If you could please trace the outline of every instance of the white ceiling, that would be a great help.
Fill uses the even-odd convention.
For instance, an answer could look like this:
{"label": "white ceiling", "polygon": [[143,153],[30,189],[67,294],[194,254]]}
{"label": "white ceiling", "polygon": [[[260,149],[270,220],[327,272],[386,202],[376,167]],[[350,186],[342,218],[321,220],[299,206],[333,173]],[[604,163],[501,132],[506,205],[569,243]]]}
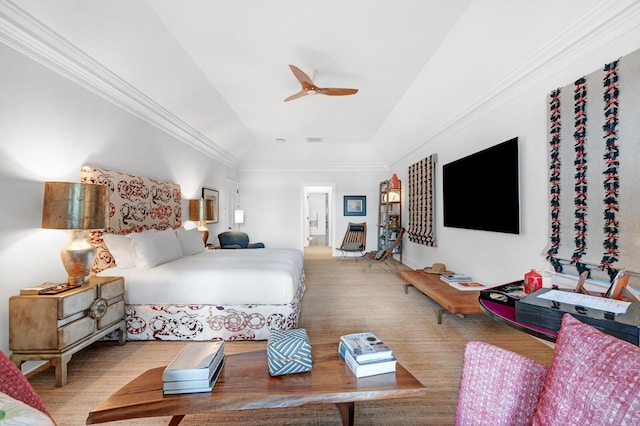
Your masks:
{"label": "white ceiling", "polygon": [[[596,23],[593,16],[612,6],[614,0],[529,1],[497,0],[327,0],[320,2],[298,0],[16,0],[17,5],[198,132],[207,143],[229,156],[242,168],[281,167],[285,168],[346,166],[384,168],[488,101],[499,86],[519,81],[548,58],[554,48]],[[318,86],[357,88],[359,92],[352,96],[309,96],[286,103],[282,100],[301,88],[287,65],[294,64],[310,75]],[[307,142],[308,137],[323,139],[322,143]]]}

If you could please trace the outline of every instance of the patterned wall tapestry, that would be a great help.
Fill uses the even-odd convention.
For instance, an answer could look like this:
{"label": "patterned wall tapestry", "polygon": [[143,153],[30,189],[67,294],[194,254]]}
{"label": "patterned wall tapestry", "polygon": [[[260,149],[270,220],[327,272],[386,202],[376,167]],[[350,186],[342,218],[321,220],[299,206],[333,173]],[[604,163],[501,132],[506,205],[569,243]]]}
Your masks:
{"label": "patterned wall tapestry", "polygon": [[602,69],[580,78],[571,84],[550,92],[548,107],[548,121],[550,156],[550,241],[545,254],[557,271],[562,271],[564,265],[571,263],[579,272],[589,267],[597,267],[613,274],[618,268],[640,273],[640,139],[640,50],[605,65]]}
{"label": "patterned wall tapestry", "polygon": [[432,155],[410,166],[408,174],[409,178],[408,199],[409,224],[407,232],[410,241],[429,246],[436,246],[436,241],[434,221],[434,196],[435,174],[435,166],[437,159],[437,154]]}

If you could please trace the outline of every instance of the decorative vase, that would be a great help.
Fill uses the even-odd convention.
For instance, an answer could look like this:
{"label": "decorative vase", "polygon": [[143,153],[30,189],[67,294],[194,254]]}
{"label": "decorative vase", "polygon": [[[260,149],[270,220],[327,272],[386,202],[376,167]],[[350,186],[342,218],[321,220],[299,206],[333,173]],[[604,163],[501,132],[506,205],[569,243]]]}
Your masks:
{"label": "decorative vase", "polygon": [[391,180],[390,178],[390,185],[389,185],[391,189],[399,189],[400,185],[399,180],[396,174],[394,173],[392,176]]}

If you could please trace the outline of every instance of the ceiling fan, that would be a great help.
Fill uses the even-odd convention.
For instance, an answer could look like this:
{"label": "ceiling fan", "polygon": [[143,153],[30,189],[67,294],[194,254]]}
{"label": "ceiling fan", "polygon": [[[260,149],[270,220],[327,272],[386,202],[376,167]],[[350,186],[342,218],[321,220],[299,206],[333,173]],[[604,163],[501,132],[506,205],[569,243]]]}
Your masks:
{"label": "ceiling fan", "polygon": [[284,99],[284,103],[307,95],[313,95],[320,94],[334,96],[338,96],[351,95],[357,93],[359,89],[341,88],[321,88],[316,86],[313,82],[310,77],[297,67],[293,65],[288,65],[302,86],[302,90]]}

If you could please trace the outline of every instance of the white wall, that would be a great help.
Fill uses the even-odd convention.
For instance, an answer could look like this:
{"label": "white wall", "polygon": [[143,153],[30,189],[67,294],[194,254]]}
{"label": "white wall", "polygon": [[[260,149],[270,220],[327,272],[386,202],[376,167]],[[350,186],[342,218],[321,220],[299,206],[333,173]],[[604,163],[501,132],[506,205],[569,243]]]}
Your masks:
{"label": "white wall", "polygon": [[[221,206],[225,205],[225,184],[227,175],[237,179],[237,172],[227,168],[128,113],[0,43],[0,85],[2,92],[0,99],[0,194],[0,269],[4,277],[0,286],[0,349],[9,354],[8,319],[8,301],[10,296],[19,294],[19,289],[47,281],[61,282],[67,280],[58,251],[67,243],[68,232],[40,229],[44,180],[79,181],[79,168],[86,164],[179,183],[182,187],[183,198],[199,198],[202,186],[220,189]],[[221,230],[226,229],[226,223],[211,225],[211,233],[215,236]]]}
{"label": "white wall", "polygon": [[[304,236],[303,191],[304,186],[333,186],[334,196],[330,203],[334,220],[333,227],[330,231],[331,246],[335,248],[341,243],[349,221],[360,222],[366,221],[368,227],[367,250],[376,250],[376,234],[378,187],[379,182],[390,177],[392,172],[375,170],[367,171],[334,171],[322,170],[305,172],[301,171],[240,171],[240,187],[242,202],[245,209],[245,222],[240,229],[248,233],[252,242],[262,241],[269,247],[292,247],[303,249]],[[343,216],[343,199],[344,195],[367,195],[367,216]]]}
{"label": "white wall", "polygon": [[[476,115],[453,133],[436,138],[425,144],[411,156],[394,165],[401,179],[406,182],[408,166],[433,153],[438,155],[436,174],[436,213],[437,247],[431,248],[409,242],[405,244],[403,262],[417,269],[441,261],[453,271],[470,274],[475,280],[488,284],[498,284],[520,279],[532,268],[540,270],[551,269],[543,254],[548,240],[547,232],[549,220],[547,142],[547,95],[551,90],[565,85],[640,47],[640,29],[636,29],[600,48],[584,46],[583,56],[556,72],[512,93],[500,105],[481,115]],[[441,173],[442,165],[485,148],[507,140],[515,136],[519,137],[521,217],[521,233],[516,235],[448,228],[444,228],[442,220],[442,190]],[[453,66],[464,66],[464,59],[451,57]],[[488,204],[496,201],[500,191],[496,187],[496,200],[487,200]],[[472,205],[469,214],[474,214]]]}

